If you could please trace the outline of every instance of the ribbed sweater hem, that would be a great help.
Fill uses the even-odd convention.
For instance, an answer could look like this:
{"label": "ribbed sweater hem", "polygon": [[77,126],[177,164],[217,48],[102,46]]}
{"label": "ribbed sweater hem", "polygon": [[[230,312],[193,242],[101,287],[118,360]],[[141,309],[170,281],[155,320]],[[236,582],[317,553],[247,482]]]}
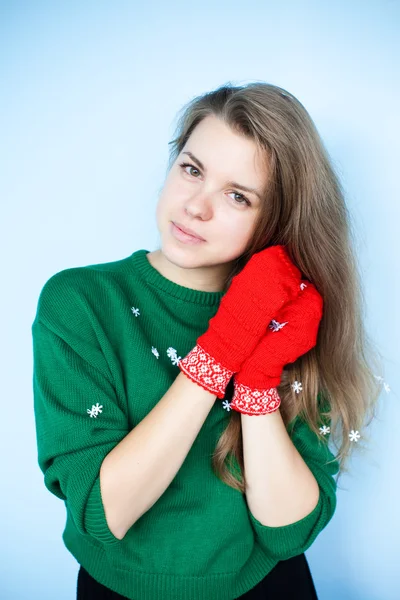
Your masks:
{"label": "ribbed sweater hem", "polygon": [[97,581],[108,588],[132,600],[209,600],[214,597],[220,600],[232,600],[242,595],[254,587],[274,568],[278,561],[266,555],[259,545],[255,544],[251,554],[240,570],[224,573],[209,573],[203,576],[175,574],[171,573],[153,573],[123,568],[111,560],[106,547],[100,544],[95,546],[89,537],[85,538],[73,529],[68,523],[62,535],[65,546],[83,568]]}

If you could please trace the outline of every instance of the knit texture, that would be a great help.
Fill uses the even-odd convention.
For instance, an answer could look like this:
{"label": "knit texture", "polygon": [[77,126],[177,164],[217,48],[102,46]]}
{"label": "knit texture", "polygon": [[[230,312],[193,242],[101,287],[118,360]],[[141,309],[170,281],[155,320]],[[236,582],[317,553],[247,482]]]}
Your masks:
{"label": "knit texture", "polygon": [[44,484],[52,494],[65,502],[66,522],[62,536],[66,548],[93,577],[107,587],[132,600],[230,600],[243,594],[257,584],[277,563],[307,550],[335,512],[337,462],[324,464],[334,458],[324,439],[319,439],[298,416],[287,426],[291,438],[319,483],[320,495],[316,508],[303,519],[282,527],[266,527],[249,512],[245,496],[220,481],[212,470],[211,457],[219,438],[230,420],[229,401],[232,397],[233,381],[228,384],[224,402],[217,398],[177,475],[157,502],[130,528],[121,541],[108,528],[101,496],[99,472],[103,459],[150,411],[167,391],[179,373],[179,362],[194,346],[218,308],[223,292],[204,292],[181,286],[162,276],[148,261],[147,250],[141,249],[126,258],[113,262],[71,268],[55,273],[42,287],[33,326],[33,389],[39,466],[44,475]]}
{"label": "knit texture", "polygon": [[265,414],[277,410],[282,402],[276,388],[279,384],[284,366],[295,361],[310,350],[316,345],[320,322],[323,314],[323,300],[314,284],[304,279],[300,284],[300,291],[297,297],[283,306],[269,325],[267,332],[254,350],[241,367],[240,372],[235,374],[234,381],[234,392],[231,404],[231,408],[240,412],[251,415]]}
{"label": "knit texture", "polygon": [[301,271],[291,262],[284,246],[275,245],[253,254],[243,269],[233,278],[228,291],[221,300],[219,309],[206,330],[197,340],[197,344],[220,365],[233,372],[238,372],[242,364],[249,356],[265,333],[269,324],[276,314],[288,301],[296,298],[300,292]]}

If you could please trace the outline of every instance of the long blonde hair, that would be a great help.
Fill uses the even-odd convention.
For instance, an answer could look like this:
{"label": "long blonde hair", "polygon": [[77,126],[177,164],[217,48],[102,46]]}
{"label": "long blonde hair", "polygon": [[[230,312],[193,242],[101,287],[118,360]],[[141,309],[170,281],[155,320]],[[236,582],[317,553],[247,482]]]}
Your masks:
{"label": "long blonde hair", "polygon": [[[350,217],[339,180],[313,121],[301,103],[287,91],[271,84],[257,82],[241,86],[223,85],[215,90],[196,97],[184,106],[178,120],[174,139],[170,143],[169,170],[199,122],[210,114],[220,118],[236,132],[254,141],[269,165],[270,177],[263,204],[254,233],[245,251],[236,261],[224,285],[226,291],[233,278],[245,265],[252,255],[270,245],[283,244],[303,275],[314,284],[324,300],[324,310],[316,346],[296,361],[285,366],[278,390],[281,400],[280,411],[286,427],[300,413],[315,433],[327,442],[330,437],[336,444],[335,454],[340,466],[339,474],[348,471],[346,464],[355,445],[350,435],[361,431],[361,440],[356,447],[365,450],[366,428],[375,416],[375,407],[383,385],[375,374],[382,372],[382,357],[364,329],[364,300],[359,271],[353,244]],[[212,458],[213,469],[223,482],[244,493],[246,484],[243,454],[240,413],[232,411],[229,423],[219,440]],[[243,477],[238,479],[233,475],[225,462],[227,457],[240,466]],[[330,426],[330,436],[322,436],[319,429],[322,419],[325,426]],[[302,393],[296,393],[291,385],[296,381],[302,383]]]}

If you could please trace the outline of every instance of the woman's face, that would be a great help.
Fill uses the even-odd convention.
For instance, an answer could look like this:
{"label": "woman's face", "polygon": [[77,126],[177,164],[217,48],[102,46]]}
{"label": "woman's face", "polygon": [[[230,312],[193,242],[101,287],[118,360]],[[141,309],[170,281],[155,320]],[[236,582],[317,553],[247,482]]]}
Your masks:
{"label": "woman's face", "polygon": [[[261,160],[254,142],[236,133],[215,116],[208,116],[197,125],[179,156],[170,169],[159,197],[156,214],[161,240],[161,249],[165,259],[177,266],[186,269],[198,269],[211,268],[215,275],[227,273],[232,262],[243,253],[253,233],[257,217],[259,213],[267,180],[266,166]],[[174,229],[173,222],[189,228],[206,240],[199,243],[187,243],[179,238],[178,232]],[[254,191],[245,191],[231,182],[254,189]],[[188,166],[180,165],[189,162]]]}

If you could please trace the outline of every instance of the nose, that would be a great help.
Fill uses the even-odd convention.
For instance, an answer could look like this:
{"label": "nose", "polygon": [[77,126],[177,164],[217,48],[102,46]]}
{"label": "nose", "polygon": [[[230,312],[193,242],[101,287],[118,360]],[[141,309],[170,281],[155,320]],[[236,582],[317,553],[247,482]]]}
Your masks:
{"label": "nose", "polygon": [[191,197],[185,204],[185,212],[192,218],[201,218],[201,220],[207,220],[211,217],[213,210],[211,197],[203,192],[198,192],[195,196]]}

